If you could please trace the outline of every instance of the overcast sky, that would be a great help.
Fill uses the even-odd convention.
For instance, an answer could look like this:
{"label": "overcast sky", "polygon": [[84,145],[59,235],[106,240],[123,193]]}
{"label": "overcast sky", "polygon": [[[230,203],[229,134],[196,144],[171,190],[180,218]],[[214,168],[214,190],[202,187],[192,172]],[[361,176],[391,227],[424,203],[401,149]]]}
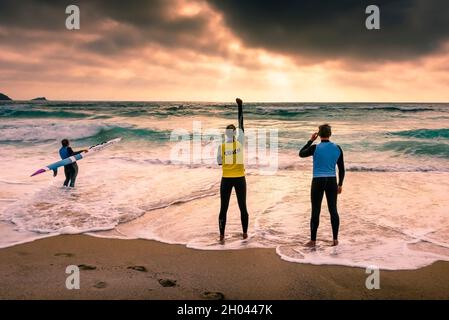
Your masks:
{"label": "overcast sky", "polygon": [[[75,100],[176,100],[231,101],[236,95],[252,101],[406,101],[449,102],[449,0],[378,0],[372,1],[348,0],[301,1],[225,0],[134,0],[122,1],[100,0],[79,1],[41,0],[0,0],[0,91],[15,99],[26,99],[44,95],[50,99]],[[81,28],[78,32],[65,29],[65,9],[68,4],[78,4],[81,10]],[[381,30],[366,30],[365,25],[365,9],[368,4],[377,4],[380,8]]]}

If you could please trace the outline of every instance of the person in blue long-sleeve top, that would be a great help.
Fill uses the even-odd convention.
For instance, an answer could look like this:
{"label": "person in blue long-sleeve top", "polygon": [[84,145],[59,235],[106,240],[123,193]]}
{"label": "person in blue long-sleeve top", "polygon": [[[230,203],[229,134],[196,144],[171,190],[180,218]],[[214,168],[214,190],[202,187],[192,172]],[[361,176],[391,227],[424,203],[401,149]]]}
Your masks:
{"label": "person in blue long-sleeve top", "polygon": [[[67,187],[68,186],[72,187],[72,189],[75,185],[76,178],[78,173],[78,166],[76,162],[72,162],[74,163],[64,166],[65,180],[63,185]],[[75,152],[74,152],[70,146],[70,143],[68,139],[63,139],[61,142],[62,146],[59,151],[59,152],[61,159],[65,159],[83,152],[88,152],[88,150],[82,150]]]}
{"label": "person in blue long-sleeve top", "polygon": [[[324,124],[319,127],[319,131],[313,134],[305,146],[300,150],[299,155],[301,158],[313,156],[313,176],[311,188],[311,196],[312,210],[310,226],[311,232],[311,240],[305,245],[309,247],[315,247],[320,215],[322,200],[325,192],[330,215],[333,235],[333,246],[338,246],[338,234],[340,222],[339,215],[337,209],[337,195],[341,194],[345,172],[343,153],[342,148],[329,140],[332,133],[330,125]],[[321,143],[313,145],[313,143],[319,135]],[[336,165],[338,168],[338,184],[336,174]]]}

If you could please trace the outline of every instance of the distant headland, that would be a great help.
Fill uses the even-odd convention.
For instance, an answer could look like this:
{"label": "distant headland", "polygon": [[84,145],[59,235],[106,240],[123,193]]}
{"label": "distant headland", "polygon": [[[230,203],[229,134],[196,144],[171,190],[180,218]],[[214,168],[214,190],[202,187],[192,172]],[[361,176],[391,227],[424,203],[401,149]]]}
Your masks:
{"label": "distant headland", "polygon": [[[0,93],[0,101],[13,101],[13,99],[6,95],[2,93]],[[36,98],[29,100],[32,101],[49,101],[45,98],[47,97],[36,97]]]}
{"label": "distant headland", "polygon": [[1,93],[0,94],[0,101],[12,101],[12,99],[6,95]]}

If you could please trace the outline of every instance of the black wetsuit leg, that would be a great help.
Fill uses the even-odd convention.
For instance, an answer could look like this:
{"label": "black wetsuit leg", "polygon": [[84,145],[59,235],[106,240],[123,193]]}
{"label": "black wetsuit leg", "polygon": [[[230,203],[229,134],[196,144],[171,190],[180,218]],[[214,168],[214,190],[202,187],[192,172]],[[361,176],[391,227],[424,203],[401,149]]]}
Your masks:
{"label": "black wetsuit leg", "polygon": [[220,190],[220,198],[221,202],[219,218],[219,225],[220,235],[224,235],[225,229],[226,224],[227,212],[229,205],[230,198],[233,186],[231,178],[227,178],[223,177],[221,181]]}
{"label": "black wetsuit leg", "polygon": [[340,221],[338,212],[337,207],[338,189],[337,182],[336,178],[327,178],[328,182],[326,185],[325,191],[329,212],[331,217],[331,221],[333,236],[333,240],[338,240],[338,234]]}
{"label": "black wetsuit leg", "polygon": [[248,214],[246,204],[246,181],[245,177],[229,178],[223,177],[221,181],[220,191],[221,201],[221,205],[219,217],[219,224],[220,234],[224,236],[227,217],[227,212],[229,205],[230,197],[232,192],[232,188],[235,188],[236,193],[239,207],[241,214],[241,219],[243,232],[247,234],[248,224]]}
{"label": "black wetsuit leg", "polygon": [[64,166],[65,182],[64,180],[63,186],[68,186],[69,183],[71,178],[71,174],[72,168],[71,170],[72,165],[68,165]]}
{"label": "black wetsuit leg", "polygon": [[338,240],[339,221],[339,217],[337,209],[337,199],[338,189],[336,177],[320,177],[318,178],[313,178],[312,182],[311,191],[312,213],[310,225],[311,231],[311,240],[316,242],[317,232],[319,225],[320,214],[322,201],[325,192],[331,219],[333,235],[334,240]]}
{"label": "black wetsuit leg", "polygon": [[316,242],[317,232],[319,225],[321,206],[322,201],[324,194],[324,188],[325,180],[322,178],[313,178],[311,186],[311,197],[312,211],[310,223],[311,235],[311,240]]}
{"label": "black wetsuit leg", "polygon": [[246,203],[246,198],[247,190],[246,181],[245,177],[240,177],[238,178],[233,178],[235,179],[235,183],[234,185],[236,192],[238,203],[241,215],[241,220],[243,233],[247,233],[248,227],[248,222],[249,218]]}
{"label": "black wetsuit leg", "polygon": [[76,162],[71,165],[72,167],[70,177],[70,187],[72,187],[72,189],[75,185],[76,179],[78,172],[78,166]]}

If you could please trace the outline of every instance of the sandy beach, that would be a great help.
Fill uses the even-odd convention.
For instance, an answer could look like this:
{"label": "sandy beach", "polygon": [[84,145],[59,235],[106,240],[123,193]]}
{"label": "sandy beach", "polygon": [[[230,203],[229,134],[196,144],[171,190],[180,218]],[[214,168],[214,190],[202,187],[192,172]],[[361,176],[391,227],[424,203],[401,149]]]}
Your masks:
{"label": "sandy beach", "polygon": [[[66,235],[48,238],[0,250],[0,299],[216,299],[220,298],[229,299],[449,299],[449,262],[437,262],[425,268],[407,271],[381,271],[380,290],[368,290],[365,286],[366,275],[364,269],[347,267],[288,263],[278,258],[274,249],[252,249],[225,251],[206,251],[189,249],[179,245],[170,245],[148,240],[119,240],[98,238],[84,235]],[[66,275],[65,270],[68,265],[80,265],[80,290],[67,290],[65,286]]]}

